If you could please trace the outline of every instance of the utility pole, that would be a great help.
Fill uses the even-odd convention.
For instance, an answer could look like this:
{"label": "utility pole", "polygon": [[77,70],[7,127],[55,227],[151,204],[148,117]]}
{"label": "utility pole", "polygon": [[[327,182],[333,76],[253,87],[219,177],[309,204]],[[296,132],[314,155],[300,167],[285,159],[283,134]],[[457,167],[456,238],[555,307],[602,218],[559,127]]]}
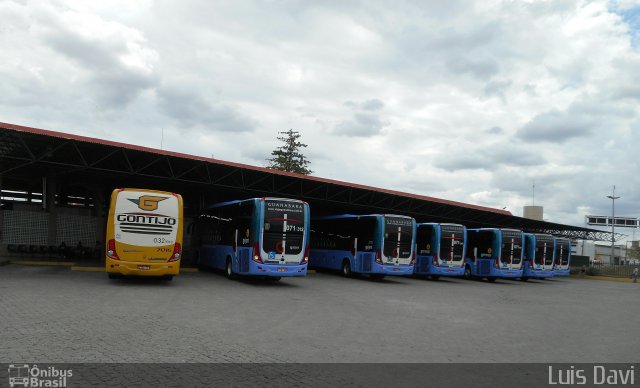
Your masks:
{"label": "utility pole", "polygon": [[612,216],[611,220],[612,226],[612,233],[611,252],[611,262],[613,262],[609,264],[613,264],[614,256],[615,233],[615,200],[621,198],[615,196],[615,184],[613,187],[612,195],[606,197],[611,199],[612,201]]}

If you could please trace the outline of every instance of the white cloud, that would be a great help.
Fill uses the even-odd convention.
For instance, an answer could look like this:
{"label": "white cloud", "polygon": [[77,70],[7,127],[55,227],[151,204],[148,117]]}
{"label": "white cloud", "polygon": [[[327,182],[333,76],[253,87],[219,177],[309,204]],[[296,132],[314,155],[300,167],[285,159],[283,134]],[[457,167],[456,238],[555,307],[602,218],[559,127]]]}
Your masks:
{"label": "white cloud", "polygon": [[0,3],[0,47],[4,60],[0,62],[0,107],[5,121],[159,147],[155,138],[146,135],[165,130],[165,149],[261,165],[276,145],[276,132],[290,128],[301,131],[316,175],[508,209],[518,214],[521,206],[529,202],[531,181],[536,180],[537,200],[545,205],[545,219],[582,225],[585,208],[595,213],[608,213],[606,197],[614,183],[623,192],[619,210],[634,216],[640,199],[637,152],[640,147],[640,52],[638,48],[638,4],[630,1],[527,2],[463,1],[398,3],[378,2],[208,2],[192,0],[178,3],[159,1],[105,3],[61,0],[52,3],[7,1]]}

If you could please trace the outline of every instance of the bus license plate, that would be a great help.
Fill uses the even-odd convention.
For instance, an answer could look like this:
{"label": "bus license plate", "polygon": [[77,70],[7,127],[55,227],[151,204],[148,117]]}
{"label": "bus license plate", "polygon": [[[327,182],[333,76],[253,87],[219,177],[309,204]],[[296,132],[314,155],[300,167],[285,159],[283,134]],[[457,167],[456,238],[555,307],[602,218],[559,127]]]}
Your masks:
{"label": "bus license plate", "polygon": [[150,270],[150,266],[146,265],[138,265],[137,268],[141,270]]}
{"label": "bus license plate", "polygon": [[400,271],[400,268],[393,268],[393,271]]}
{"label": "bus license plate", "polygon": [[286,268],[281,267],[276,270],[279,272],[287,272],[288,269]]}

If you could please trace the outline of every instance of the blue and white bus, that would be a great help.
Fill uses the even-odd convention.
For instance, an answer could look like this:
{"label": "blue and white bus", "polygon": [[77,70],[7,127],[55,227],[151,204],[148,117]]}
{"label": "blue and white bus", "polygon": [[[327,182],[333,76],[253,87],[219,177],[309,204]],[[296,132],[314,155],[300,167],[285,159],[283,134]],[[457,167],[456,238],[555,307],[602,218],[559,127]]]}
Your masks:
{"label": "blue and white bus", "polygon": [[569,239],[563,238],[555,238],[555,251],[553,271],[555,277],[568,277],[570,272],[569,268],[571,256],[571,243]]}
{"label": "blue and white bus", "polygon": [[524,236],[524,257],[525,263],[524,263],[522,279],[526,281],[531,278],[541,279],[552,278],[554,274],[552,267],[555,243],[553,236],[546,234],[535,234],[525,233]]}
{"label": "blue and white bus", "polygon": [[461,276],[464,274],[465,262],[465,251],[466,229],[463,225],[446,223],[441,224],[435,223],[418,223],[416,237],[416,252],[417,256],[414,270],[414,274],[422,276],[428,276],[435,280],[442,276]]}
{"label": "blue and white bus", "polygon": [[238,275],[264,276],[276,281],[283,277],[299,277],[306,276],[309,256],[309,227],[310,217],[309,206],[305,201],[279,198],[254,198],[220,203],[209,206],[205,212],[200,215],[197,226],[200,247],[198,251],[198,265],[206,267],[225,270],[227,277],[232,278]]}
{"label": "blue and white bus", "polygon": [[475,277],[484,278],[491,282],[495,281],[498,278],[519,278],[522,276],[523,256],[523,234],[520,230],[491,228],[483,228],[479,229],[467,229],[467,247],[464,277],[468,279]]}
{"label": "blue and white bus", "polygon": [[353,215],[348,214],[315,218],[312,221],[310,266],[325,269],[340,270],[345,277],[354,274],[366,274],[374,278],[381,278],[387,275],[412,275],[415,258],[415,236],[416,224],[413,218],[404,216],[375,214],[369,215]]}

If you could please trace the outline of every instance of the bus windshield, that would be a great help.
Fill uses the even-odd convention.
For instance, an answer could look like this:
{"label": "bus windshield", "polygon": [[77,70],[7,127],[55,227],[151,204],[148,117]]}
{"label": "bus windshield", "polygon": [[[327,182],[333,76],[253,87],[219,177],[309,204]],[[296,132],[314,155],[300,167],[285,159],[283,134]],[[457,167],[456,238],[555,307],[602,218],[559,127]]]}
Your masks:
{"label": "bus windshield", "polygon": [[453,261],[459,261],[463,260],[464,252],[464,227],[460,225],[441,225],[440,257],[442,260]]}
{"label": "bus windshield", "polygon": [[394,217],[384,217],[384,230],[383,253],[385,257],[406,259],[410,258],[411,252],[411,246],[413,238],[413,220],[408,218]]}
{"label": "bus windshield", "polygon": [[503,231],[502,247],[500,259],[501,263],[512,264],[516,265],[520,264],[522,255],[522,233],[514,231]]}
{"label": "bus windshield", "polygon": [[565,266],[569,264],[570,244],[566,241],[558,241],[558,250],[557,252],[559,256],[559,259],[560,265]]}
{"label": "bus windshield", "polygon": [[301,253],[303,249],[303,241],[305,222],[305,218],[304,203],[300,201],[266,199],[264,202],[264,221],[263,250],[266,252],[274,252],[278,254],[286,254],[297,255]]}
{"label": "bus windshield", "polygon": [[553,241],[551,237],[543,236],[536,236],[535,263],[541,265],[551,265],[553,258]]}

